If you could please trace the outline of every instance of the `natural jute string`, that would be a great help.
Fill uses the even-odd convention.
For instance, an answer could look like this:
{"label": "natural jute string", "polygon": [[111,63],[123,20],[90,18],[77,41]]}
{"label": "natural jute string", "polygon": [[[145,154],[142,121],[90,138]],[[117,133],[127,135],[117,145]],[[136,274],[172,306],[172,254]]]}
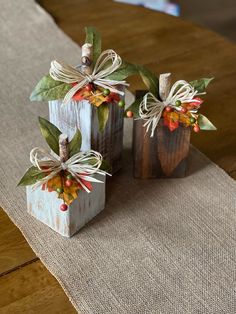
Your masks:
{"label": "natural jute string", "polygon": [[[146,131],[147,133],[151,127],[151,137],[153,137],[156,128],[158,124],[161,117],[163,111],[166,106],[174,107],[175,110],[180,111],[181,107],[176,106],[176,101],[178,100],[182,103],[201,102],[193,97],[204,94],[206,93],[200,93],[192,86],[187,82],[183,80],[178,80],[180,81],[175,82],[170,91],[167,97],[164,101],[159,100],[150,92],[145,95],[139,107],[139,115],[141,119],[148,120],[144,123],[144,127],[146,127]],[[196,113],[196,110],[192,109],[194,110],[190,110],[191,113]]]}
{"label": "natural jute string", "polygon": [[37,147],[32,149],[30,153],[30,160],[33,165],[43,172],[50,172],[48,175],[38,181],[32,188],[35,189],[39,186],[45,183],[52,178],[58,174],[61,170],[65,170],[69,172],[84,189],[88,193],[91,191],[84,185],[83,180],[91,182],[98,182],[103,183],[103,182],[93,177],[94,174],[99,174],[105,176],[106,174],[111,175],[100,169],[103,159],[101,154],[95,151],[91,150],[87,152],[80,152],[76,154],[64,162],[61,161],[59,156],[48,152],[42,148]]}
{"label": "natural jute string", "polygon": [[120,90],[115,86],[119,85],[128,86],[129,84],[125,81],[121,81],[106,79],[106,77],[110,75],[120,67],[122,63],[121,57],[113,50],[109,49],[110,50],[103,51],[97,60],[91,75],[84,73],[77,68],[74,68],[71,66],[55,60],[51,62],[51,67],[49,72],[51,76],[54,80],[59,81],[70,84],[74,83],[78,83],[70,89],[64,98],[63,103],[67,103],[73,96],[76,92],[91,82],[103,88],[108,89],[112,92],[122,95],[124,95],[124,92]]}

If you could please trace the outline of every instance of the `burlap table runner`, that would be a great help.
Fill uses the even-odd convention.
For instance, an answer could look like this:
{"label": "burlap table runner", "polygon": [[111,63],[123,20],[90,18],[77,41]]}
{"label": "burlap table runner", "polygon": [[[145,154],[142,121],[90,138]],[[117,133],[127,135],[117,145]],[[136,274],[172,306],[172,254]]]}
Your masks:
{"label": "burlap table runner", "polygon": [[57,278],[75,307],[82,313],[136,313],[220,313],[236,313],[235,282],[236,253],[235,248],[236,204],[235,200],[236,190],[234,181],[198,151],[192,150],[190,156],[190,172],[188,177],[183,179],[139,181],[133,179],[130,158],[130,145],[131,131],[130,126],[126,124],[125,155],[126,162],[122,172],[109,181],[106,210],[70,240],[62,237],[27,214],[25,192],[24,188],[16,188],[16,183],[29,165],[28,153],[36,145],[44,145],[37,124],[37,115],[48,116],[47,103],[30,103],[28,97],[34,85],[48,70],[50,61],[54,58],[63,59],[74,65],[79,58],[79,48],[57,28],[52,19],[32,1],[1,0],[0,41],[1,130],[0,175],[1,205],[23,233],[31,246],[46,266]]}

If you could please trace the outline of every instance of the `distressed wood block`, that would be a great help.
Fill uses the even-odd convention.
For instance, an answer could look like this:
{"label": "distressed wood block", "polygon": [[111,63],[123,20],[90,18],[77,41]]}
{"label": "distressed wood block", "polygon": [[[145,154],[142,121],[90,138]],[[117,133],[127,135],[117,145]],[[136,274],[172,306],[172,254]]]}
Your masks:
{"label": "distressed wood block", "polygon": [[63,212],[59,208],[62,203],[62,199],[57,198],[57,192],[49,192],[41,190],[41,187],[33,191],[31,186],[27,186],[26,190],[27,198],[27,209],[30,214],[57,232],[66,237],[70,237],[77,232],[88,222],[105,208],[105,177],[97,174],[95,177],[104,182],[104,183],[93,183],[93,190],[89,193],[84,191],[80,191],[77,199],[73,201],[71,205],[68,206],[68,210]]}
{"label": "distressed wood block", "polygon": [[175,130],[171,132],[163,123],[163,119],[161,119],[152,138],[150,136],[150,132],[146,134],[146,128],[142,125],[146,122],[141,119],[137,120],[134,120],[133,131],[133,145],[134,167],[134,177],[139,178],[157,178],[170,177],[174,178],[183,177],[186,175],[187,163],[187,157],[189,152],[190,140],[190,134],[191,132],[189,127],[180,126]]}
{"label": "distressed wood block", "polygon": [[[190,127],[185,127],[181,125],[175,130],[171,132],[163,123],[163,119],[161,118],[155,132],[153,137],[150,137],[150,131],[146,134],[146,128],[142,125],[146,122],[142,119],[134,119],[133,128],[133,148],[134,170],[134,177],[146,179],[151,178],[163,178],[170,177],[174,178],[183,177],[186,175],[187,165],[187,157],[189,152],[190,140],[190,136],[191,132]],[[142,97],[148,92],[145,90],[138,90],[136,93],[136,98]],[[163,92],[165,91],[160,88]]]}
{"label": "distressed wood block", "polygon": [[49,101],[49,114],[50,122],[57,126],[63,133],[67,134],[70,141],[73,136],[77,128],[81,131],[82,137],[82,145],[81,150],[86,151],[90,149],[100,152],[105,160],[110,164],[111,168],[110,173],[114,173],[120,169],[122,165],[123,133],[123,125],[124,109],[119,107],[117,104],[108,104],[109,108],[109,117],[105,128],[103,132],[99,132],[99,127],[97,113],[97,109],[86,100],[78,101],[69,101],[66,105],[62,105],[62,100],[55,100],[53,101]]}

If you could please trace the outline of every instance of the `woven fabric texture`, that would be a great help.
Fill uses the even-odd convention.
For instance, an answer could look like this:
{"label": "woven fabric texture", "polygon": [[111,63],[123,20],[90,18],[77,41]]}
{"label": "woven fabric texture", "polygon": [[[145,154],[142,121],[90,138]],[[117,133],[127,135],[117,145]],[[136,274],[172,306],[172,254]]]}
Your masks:
{"label": "woven fabric texture", "polygon": [[28,98],[36,82],[48,71],[51,60],[55,58],[65,60],[71,64],[79,63],[80,51],[79,47],[60,31],[50,16],[32,1],[26,0],[1,0],[0,25],[1,32],[0,41],[0,79],[1,91],[0,112],[1,140],[0,163],[0,204],[23,233],[30,245],[53,275],[57,278],[76,309],[81,313],[98,314],[128,314],[161,313],[236,314],[235,284],[236,254],[236,189],[235,182],[225,173],[195,149],[191,150],[189,161],[189,175],[184,179],[156,180],[136,180],[132,178],[131,151],[131,125],[126,121],[125,139],[124,169],[108,181],[106,209],[71,239],[62,237],[27,214],[25,188],[15,188],[18,181],[29,165],[29,152],[35,146],[45,145],[37,124],[37,115],[48,117],[48,107],[46,103],[31,103]]}

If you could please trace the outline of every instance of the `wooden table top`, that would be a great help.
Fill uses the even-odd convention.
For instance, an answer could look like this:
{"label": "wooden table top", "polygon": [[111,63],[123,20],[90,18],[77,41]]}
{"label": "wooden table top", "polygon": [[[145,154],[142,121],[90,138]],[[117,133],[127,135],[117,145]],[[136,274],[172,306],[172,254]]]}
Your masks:
{"label": "wooden table top", "polygon": [[[117,3],[107,0],[88,1],[84,0],[75,1],[71,0],[40,0],[39,3],[54,17],[57,24],[78,44],[82,44],[84,40],[83,27],[91,25],[97,27],[102,34],[103,42],[103,49],[112,48],[120,54],[125,60],[135,63],[143,64],[157,73],[172,72],[175,80],[180,79],[190,80],[203,77],[216,77],[209,87],[202,110],[219,129],[215,132],[202,132],[192,136],[192,143],[219,165],[233,177],[236,178],[236,125],[234,120],[236,111],[235,101],[236,97],[236,68],[235,63],[236,45],[222,37],[208,30],[177,18],[139,7]],[[0,296],[0,314],[5,313],[34,313],[41,314],[64,313],[68,314],[76,312],[56,280],[46,269],[35,255],[16,226],[11,221],[1,209],[0,214]],[[133,90],[143,88],[142,84],[136,79],[132,79]]]}

